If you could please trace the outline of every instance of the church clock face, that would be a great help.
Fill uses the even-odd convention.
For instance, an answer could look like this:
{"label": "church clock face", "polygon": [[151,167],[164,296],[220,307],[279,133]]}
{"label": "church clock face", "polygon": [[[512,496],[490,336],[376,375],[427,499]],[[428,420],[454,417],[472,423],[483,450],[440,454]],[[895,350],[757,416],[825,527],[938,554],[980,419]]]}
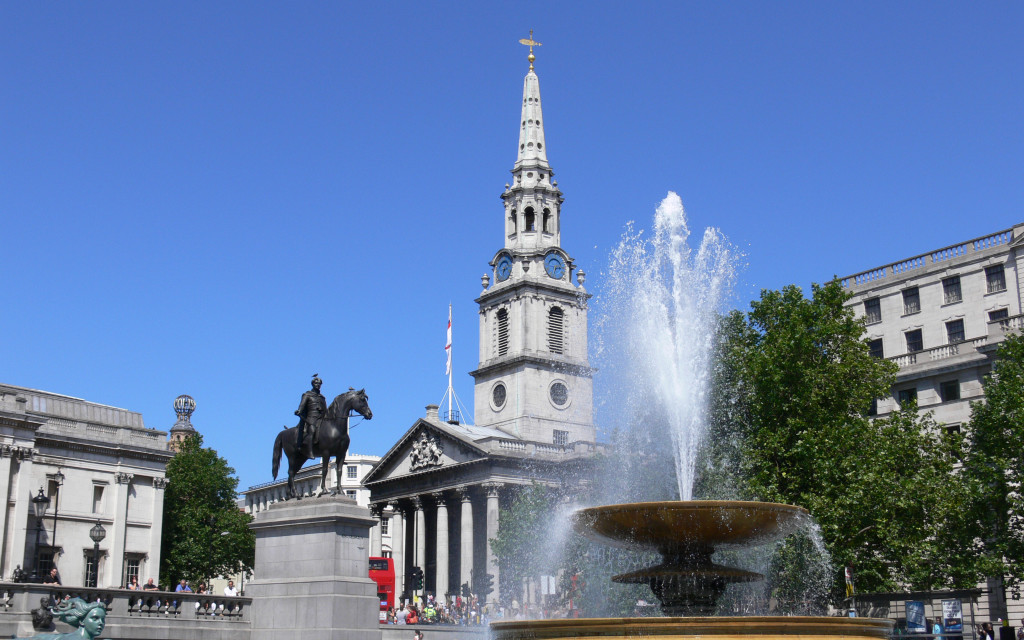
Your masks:
{"label": "church clock face", "polygon": [[562,279],[566,271],[566,266],[564,260],[560,254],[552,252],[545,257],[544,263],[547,274],[554,279]]}
{"label": "church clock face", "polygon": [[511,274],[512,266],[512,259],[507,255],[502,255],[496,265],[496,276],[498,281],[501,282],[507,280]]}

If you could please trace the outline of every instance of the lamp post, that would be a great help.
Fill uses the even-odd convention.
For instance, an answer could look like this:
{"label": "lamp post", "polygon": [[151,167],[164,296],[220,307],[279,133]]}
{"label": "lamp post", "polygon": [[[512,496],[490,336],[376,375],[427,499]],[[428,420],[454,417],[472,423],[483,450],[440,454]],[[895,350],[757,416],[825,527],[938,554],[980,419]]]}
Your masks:
{"label": "lamp post", "polygon": [[94,543],[94,554],[92,587],[98,587],[98,571],[99,555],[100,551],[99,546],[100,542],[105,538],[106,532],[99,519],[96,524],[90,530],[89,535]]}
{"label": "lamp post", "polygon": [[40,537],[43,529],[43,517],[51,500],[45,495],[42,487],[40,487],[38,494],[31,499],[33,513],[36,523],[35,558],[32,575],[32,582],[39,582],[40,541]]}
{"label": "lamp post", "polygon": [[53,526],[52,547],[56,548],[56,541],[57,521],[59,506],[59,494],[65,477],[60,468],[59,468],[52,478],[55,484],[55,488],[53,500],[54,504]]}

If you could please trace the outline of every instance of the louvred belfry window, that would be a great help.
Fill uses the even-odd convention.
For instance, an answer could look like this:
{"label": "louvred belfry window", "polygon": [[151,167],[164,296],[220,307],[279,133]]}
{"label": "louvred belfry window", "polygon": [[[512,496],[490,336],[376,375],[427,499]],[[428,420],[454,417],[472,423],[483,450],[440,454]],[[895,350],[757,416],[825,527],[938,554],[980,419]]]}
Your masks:
{"label": "louvred belfry window", "polygon": [[497,329],[498,355],[503,356],[507,355],[509,343],[508,328],[508,312],[504,309],[500,309],[497,314],[498,325]]}
{"label": "louvred belfry window", "polygon": [[554,307],[550,309],[548,316],[548,344],[549,350],[553,353],[562,354],[564,341],[564,314],[562,309],[558,307]]}

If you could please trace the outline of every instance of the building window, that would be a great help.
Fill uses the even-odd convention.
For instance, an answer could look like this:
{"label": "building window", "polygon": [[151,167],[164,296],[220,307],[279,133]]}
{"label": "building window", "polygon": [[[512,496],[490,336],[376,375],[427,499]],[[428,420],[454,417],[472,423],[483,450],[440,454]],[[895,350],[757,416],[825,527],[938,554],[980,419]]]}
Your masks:
{"label": "building window", "polygon": [[556,382],[549,387],[549,395],[552,402],[558,407],[562,407],[566,405],[568,401],[568,390],[565,384],[561,382]]}
{"label": "building window", "polygon": [[919,290],[916,286],[904,290],[902,292],[904,304],[904,315],[914,314],[920,312],[920,303]]}
{"label": "building window", "polygon": [[918,352],[923,350],[923,343],[922,330],[918,328],[917,330],[909,331],[905,333],[907,352],[910,353]]}
{"label": "building window", "polygon": [[140,572],[143,556],[140,554],[126,554],[123,580],[123,585],[126,589],[131,583],[132,577],[139,581],[140,587],[143,581],[140,577],[141,571]]}
{"label": "building window", "polygon": [[877,339],[868,341],[869,353],[870,356],[881,359],[884,357],[883,350],[883,341],[881,337]]}
{"label": "building window", "polygon": [[563,354],[563,339],[564,311],[559,307],[552,307],[549,312],[548,317],[548,345],[549,349],[552,353]]}
{"label": "building window", "polygon": [[943,291],[944,295],[944,303],[946,304],[959,303],[962,299],[960,281],[960,276],[952,276],[942,280]]}
{"label": "building window", "polygon": [[381,521],[381,535],[389,535],[389,528],[390,518],[384,517]]}
{"label": "building window", "polygon": [[385,550],[381,552],[381,557],[388,558],[392,558],[392,551]]}
{"label": "building window", "polygon": [[345,490],[345,493],[346,497],[353,499],[353,500],[356,499],[356,491],[354,490]]}
{"label": "building window", "polygon": [[564,446],[568,444],[568,438],[569,434],[568,431],[554,429],[553,432],[553,443],[556,445]]}
{"label": "building window", "polygon": [[498,351],[498,356],[504,356],[508,354],[509,341],[508,318],[508,312],[505,308],[497,311],[497,317],[498,325],[497,329]]}
{"label": "building window", "polygon": [[349,479],[357,479],[357,475],[358,471],[357,466],[351,465],[346,466],[346,477]]}
{"label": "building window", "polygon": [[1004,267],[1001,265],[996,265],[985,268],[987,287],[987,292],[992,293],[1006,290]]}
{"label": "building window", "polygon": [[43,576],[47,575],[55,565],[54,559],[56,554],[54,547],[46,547],[40,546],[39,557],[38,575]]}
{"label": "building window", "polygon": [[947,336],[949,345],[965,341],[965,336],[964,323],[963,318],[946,323]]}
{"label": "building window", "polygon": [[524,221],[524,231],[531,232],[536,231],[536,216],[533,209],[529,206],[524,213],[525,220]]}
{"label": "building window", "polygon": [[551,213],[549,209],[545,208],[543,211],[543,224],[542,228],[544,233],[553,233],[552,226],[552,217]]}
{"label": "building window", "polygon": [[512,210],[510,215],[511,229],[511,235],[515,235],[517,231],[517,212],[514,210]]}
{"label": "building window", "polygon": [[97,577],[94,562],[94,553],[92,549],[85,550],[85,556],[83,584],[88,587],[96,587],[97,583]]}
{"label": "building window", "polygon": [[910,403],[917,401],[917,392],[916,388],[898,390],[898,402],[901,407],[904,407]]}
{"label": "building window", "polygon": [[866,324],[873,324],[881,322],[882,318],[881,316],[880,299],[876,297],[864,301]]}
{"label": "building window", "polygon": [[867,416],[876,416],[878,412],[878,400],[873,398],[867,412]]}
{"label": "building window", "polygon": [[943,402],[948,402],[958,400],[960,399],[960,386],[958,380],[940,382],[940,397]]}
{"label": "building window", "polygon": [[1004,308],[989,312],[989,322],[993,322],[1006,319],[1008,318],[1008,309]]}
{"label": "building window", "polygon": [[103,505],[104,485],[94,485],[93,502],[93,514],[101,514],[103,510]]}

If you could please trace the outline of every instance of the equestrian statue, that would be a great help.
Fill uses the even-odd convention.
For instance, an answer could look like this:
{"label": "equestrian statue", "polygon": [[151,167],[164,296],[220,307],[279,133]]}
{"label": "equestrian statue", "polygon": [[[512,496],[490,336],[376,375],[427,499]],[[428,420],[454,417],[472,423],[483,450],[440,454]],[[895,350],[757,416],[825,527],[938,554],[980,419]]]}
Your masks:
{"label": "equestrian statue", "polygon": [[299,416],[299,424],[291,428],[286,428],[279,433],[274,443],[272,473],[276,481],[283,451],[288,460],[288,497],[298,497],[294,487],[294,477],[307,460],[322,456],[322,469],[320,486],[315,494],[316,498],[327,492],[326,481],[331,456],[336,458],[336,485],[330,494],[337,495],[341,482],[342,469],[350,442],[349,432],[349,415],[354,411],[367,420],[372,419],[372,412],[364,389],[356,390],[352,389],[337,396],[328,407],[320,391],[322,380],[314,373],[311,390],[304,392],[295,414]]}

